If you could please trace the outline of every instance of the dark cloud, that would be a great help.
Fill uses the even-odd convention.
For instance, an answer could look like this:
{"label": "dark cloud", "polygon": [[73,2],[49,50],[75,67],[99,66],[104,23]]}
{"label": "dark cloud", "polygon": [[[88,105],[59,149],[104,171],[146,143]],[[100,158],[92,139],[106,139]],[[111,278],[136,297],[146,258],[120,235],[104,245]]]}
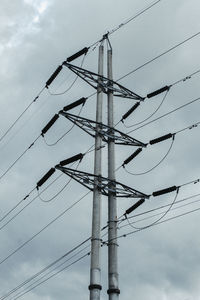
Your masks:
{"label": "dark cloud", "polygon": [[[31,0],[10,2],[2,0],[0,6],[1,101],[0,124],[1,136],[35,96],[60,63],[75,52],[95,42],[104,34],[150,3],[150,1],[135,1],[127,0],[125,4],[118,0],[102,1],[49,1]],[[131,298],[147,300],[197,300],[199,293],[199,259],[198,212],[148,229],[119,240],[119,256],[121,297],[126,300]],[[199,31],[199,4],[196,0],[186,1],[163,1],[134,21],[121,28],[110,37],[113,48],[114,78],[117,79],[173,46]],[[71,209],[19,251],[0,265],[1,296],[5,293],[62,255],[91,234],[91,222],[92,193]],[[36,183],[49,169],[60,161],[77,153],[86,151],[94,141],[78,128],[74,128],[71,132],[55,146],[48,147],[41,138],[8,173],[1,181],[1,208],[0,212],[2,216],[32,190]],[[121,168],[117,173],[117,180],[148,194],[153,191],[173,185],[179,185],[199,177],[198,158],[199,154],[198,127],[176,136],[173,148],[166,160],[156,169],[142,176],[130,176]],[[93,93],[93,89],[79,79],[68,93],[58,97],[49,96],[48,90],[43,94],[0,144],[1,158],[0,170],[2,174],[12,163],[32,142],[55,113],[71,102]],[[38,198],[4,228],[0,229],[1,249],[0,261],[38,232],[87,191],[72,181],[60,195],[49,203],[44,203]],[[199,36],[120,81],[125,86],[143,96],[167,84],[171,84],[198,70]],[[31,300],[70,299],[88,298],[87,287],[89,283],[89,258],[86,258],[23,297]],[[137,139],[146,142],[158,136],[177,131],[199,121],[199,101],[191,105],[147,126],[131,133]],[[198,97],[199,74],[172,87],[160,110],[155,114],[155,118],[189,101]],[[127,166],[128,170],[137,173],[147,171],[160,161],[169,148],[171,140],[146,148],[141,155]],[[127,119],[126,124],[132,125],[143,120],[153,113],[162,101],[164,94],[154,98],[146,100],[134,114]],[[51,128],[46,136],[46,141],[51,144],[70,128],[71,124],[68,120],[60,117],[55,126]],[[66,90],[74,80],[74,76],[65,68],[49,89],[52,93]],[[133,104],[132,100],[115,98],[115,117],[116,123]],[[107,247],[102,247],[102,300],[107,299]],[[175,195],[171,194],[157,198],[151,198],[138,212],[154,208],[172,201]],[[68,179],[64,175],[41,197],[45,200],[51,199],[64,185]],[[116,146],[116,165],[118,166],[136,149]],[[90,97],[80,115],[93,119],[95,110],[95,97]],[[97,48],[86,57],[83,67],[97,71]],[[199,192],[199,185],[187,186],[180,190],[178,200]],[[93,151],[82,162],[79,169],[93,173]],[[130,199],[119,199],[118,204],[118,212],[120,216],[134,201]],[[198,203],[169,212],[169,217],[198,207]],[[102,225],[107,223],[107,199],[103,196]],[[107,174],[106,160],[107,152],[106,147],[103,151],[103,176]],[[133,230],[129,225],[119,230],[119,234]],[[137,223],[141,227],[156,219],[155,218]],[[119,124],[118,129],[127,132],[132,130]],[[24,201],[24,205],[36,196],[36,192]],[[104,103],[104,120],[106,123],[106,97]],[[76,63],[81,66],[81,58]],[[57,171],[53,179],[61,173]],[[6,218],[0,224],[6,224]],[[73,113],[79,113],[77,108]]]}

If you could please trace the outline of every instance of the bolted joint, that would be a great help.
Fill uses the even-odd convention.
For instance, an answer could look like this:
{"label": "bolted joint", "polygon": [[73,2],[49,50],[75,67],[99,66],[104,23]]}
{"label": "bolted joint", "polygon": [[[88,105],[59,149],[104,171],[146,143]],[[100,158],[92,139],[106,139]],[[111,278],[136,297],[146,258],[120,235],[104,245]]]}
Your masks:
{"label": "bolted joint", "polygon": [[97,290],[102,290],[102,286],[97,284],[92,284],[88,286],[88,289],[90,290],[99,289]]}
{"label": "bolted joint", "polygon": [[120,294],[120,290],[116,288],[110,288],[112,289],[108,289],[107,292],[108,296],[110,294]]}

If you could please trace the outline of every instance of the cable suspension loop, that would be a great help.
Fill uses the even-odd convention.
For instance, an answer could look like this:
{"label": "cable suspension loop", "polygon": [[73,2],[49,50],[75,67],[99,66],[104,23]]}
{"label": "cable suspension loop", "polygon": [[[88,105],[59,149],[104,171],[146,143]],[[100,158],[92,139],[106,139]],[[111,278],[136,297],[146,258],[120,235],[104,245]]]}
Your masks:
{"label": "cable suspension loop", "polygon": [[[166,99],[169,92],[169,89],[168,89],[165,94],[161,102],[153,113],[152,113],[147,117],[141,121],[138,122],[131,125],[127,125],[124,123],[124,119],[125,119],[136,109],[136,105],[135,108],[133,106],[132,111],[130,108],[129,112],[128,112],[124,115],[123,116],[121,120],[124,125],[126,128],[130,128],[141,124],[148,120],[157,113],[163,104]],[[137,102],[138,103],[139,105],[139,102]],[[140,105],[137,106],[138,107]]]}
{"label": "cable suspension loop", "polygon": [[160,120],[160,119],[165,117],[181,109],[194,103],[198,101],[200,101],[200,97],[194,99],[193,100],[186,103],[166,113],[146,123],[134,129],[133,129],[126,133],[127,134],[129,134],[146,126],[156,121]]}
{"label": "cable suspension loop", "polygon": [[127,213],[125,213],[125,217],[128,223],[132,228],[137,229],[141,229],[139,230],[145,229],[152,226],[156,224],[164,218],[169,212],[175,203],[178,196],[179,190],[179,188],[177,188],[176,191],[176,193],[173,201],[169,207],[166,211],[166,212],[163,213],[161,217],[160,217],[155,221],[148,225],[141,227],[137,227],[134,225],[132,225],[132,224],[127,217]]}
{"label": "cable suspension loop", "polygon": [[154,166],[148,170],[143,172],[135,173],[132,172],[128,170],[127,169],[123,164],[124,169],[128,174],[136,176],[144,175],[148,173],[149,173],[155,169],[166,159],[170,152],[173,146],[174,142],[174,135],[170,146],[163,158]]}

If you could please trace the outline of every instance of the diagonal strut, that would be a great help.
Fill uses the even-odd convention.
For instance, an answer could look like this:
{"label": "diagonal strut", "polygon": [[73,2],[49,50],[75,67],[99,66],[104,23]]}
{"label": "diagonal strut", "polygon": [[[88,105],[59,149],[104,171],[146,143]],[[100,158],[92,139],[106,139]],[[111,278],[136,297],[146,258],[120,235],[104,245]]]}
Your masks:
{"label": "diagonal strut", "polygon": [[98,84],[99,85],[104,93],[108,94],[109,91],[112,91],[114,96],[142,101],[145,99],[144,98],[135,93],[123,86],[118,83],[103,76],[101,76],[95,73],[90,71],[73,65],[66,62],[62,63],[78,76],[81,78],[94,88],[97,89]]}
{"label": "diagonal strut", "polygon": [[96,122],[92,120],[88,119],[61,111],[59,113],[75,124],[80,128],[86,132],[93,137],[95,137],[97,131],[101,137],[104,142],[108,142],[109,138],[114,140],[116,144],[123,145],[136,146],[145,147],[148,145],[144,143],[139,141],[128,135],[116,129],[110,127],[104,124]]}
{"label": "diagonal strut", "polygon": [[[134,189],[119,182],[110,180],[107,178],[78,170],[64,167],[58,164],[55,168],[61,171],[85,187],[92,191],[94,190],[95,183],[99,189],[104,196],[108,196],[108,193],[112,192],[116,194],[117,197],[126,198],[141,198],[145,199],[149,198],[149,195],[147,195]],[[113,186],[115,186],[114,190]]]}

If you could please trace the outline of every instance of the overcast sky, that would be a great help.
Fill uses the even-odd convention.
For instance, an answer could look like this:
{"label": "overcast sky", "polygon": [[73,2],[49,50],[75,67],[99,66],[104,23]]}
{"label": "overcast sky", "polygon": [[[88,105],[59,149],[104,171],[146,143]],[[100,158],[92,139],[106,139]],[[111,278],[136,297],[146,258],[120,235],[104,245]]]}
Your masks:
{"label": "overcast sky", "polygon": [[[103,35],[151,4],[151,0],[83,0],[43,0],[0,0],[0,50],[1,60],[0,135],[1,137],[45,85],[47,80],[55,70],[67,57],[99,40]],[[119,285],[121,292],[120,298],[124,300],[195,300],[200,299],[200,256],[199,211],[150,228],[119,240]],[[0,275],[1,297],[91,235],[92,192],[50,226],[21,249],[2,262],[9,255],[89,191],[72,180],[64,191],[51,201],[45,203],[38,197],[12,221],[2,228],[11,217],[38,195],[36,190],[11,214],[0,222]],[[111,35],[110,40],[113,50],[113,75],[116,80],[131,71],[182,41],[199,32],[200,4],[198,0],[161,0],[158,4]],[[94,142],[92,138],[75,126],[59,143],[49,148],[41,137],[0,181],[1,208],[0,213],[1,218],[31,191],[42,176],[60,161],[80,152],[85,152]],[[170,153],[164,161],[151,172],[138,176],[129,175],[122,167],[116,174],[117,180],[147,194],[166,187],[183,184],[199,178],[199,126],[177,135]],[[4,173],[29,145],[35,140],[51,117],[68,104],[80,98],[89,96],[95,91],[79,78],[68,92],[60,96],[50,96],[46,89],[40,97],[0,142],[0,175]],[[200,69],[199,57],[200,34],[191,40],[123,79],[119,82],[142,97],[155,90],[184,78]],[[87,257],[25,295],[21,299],[39,300],[88,299],[90,257]],[[178,131],[199,121],[199,101],[131,133],[132,137],[146,143],[157,137]],[[190,79],[183,81],[171,88],[161,108],[150,120],[166,113],[200,96],[199,91],[199,72]],[[145,172],[157,164],[167,152],[171,144],[171,139],[146,149],[132,162],[126,167],[133,173]],[[147,100],[126,120],[125,125],[129,126],[142,121],[154,112],[162,101],[164,93],[154,98]],[[61,93],[71,85],[75,77],[66,67],[61,72],[49,89],[53,93]],[[69,129],[72,124],[61,116],[45,137],[47,143],[53,143]],[[151,197],[136,213],[171,203],[175,196],[175,192],[155,198]],[[114,98],[115,123],[136,101],[119,98]],[[68,177],[63,174],[41,197],[47,202],[66,185]],[[102,300],[107,299],[107,247],[102,247]],[[83,68],[97,72],[98,47],[90,49],[84,61]],[[129,155],[134,152],[135,147],[116,146],[116,167],[120,166]],[[180,189],[177,200],[200,193],[199,183],[186,186]],[[95,119],[95,96],[88,100],[81,113],[83,117]],[[84,157],[78,169],[93,173],[93,152]],[[165,219],[199,208],[199,202],[169,212]],[[135,201],[135,199],[118,199],[118,216],[122,215]],[[102,196],[102,226],[107,224],[107,198]],[[103,176],[107,177],[107,149],[103,148]],[[160,215],[145,221],[138,222],[136,226],[144,226],[150,224]],[[127,226],[119,229],[119,235],[133,231],[133,227]],[[125,133],[137,127],[127,128],[120,123],[117,128]],[[104,96],[103,118],[106,123],[106,96]],[[60,174],[58,170],[44,186],[53,181]],[[72,259],[69,263],[88,252],[88,248]],[[82,57],[73,62],[78,66],[82,65]],[[5,299],[14,299],[21,290]],[[70,112],[76,114],[80,113],[78,108]],[[199,197],[183,202],[189,203]],[[165,212],[167,208],[155,212]],[[106,54],[105,56],[105,72],[106,76]]]}

